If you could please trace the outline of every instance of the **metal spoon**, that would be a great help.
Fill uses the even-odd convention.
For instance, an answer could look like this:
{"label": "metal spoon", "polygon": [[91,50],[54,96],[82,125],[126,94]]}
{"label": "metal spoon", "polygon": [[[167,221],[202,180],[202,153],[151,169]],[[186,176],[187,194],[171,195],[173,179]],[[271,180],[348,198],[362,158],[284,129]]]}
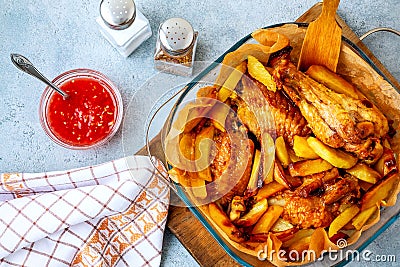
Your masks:
{"label": "metal spoon", "polygon": [[53,89],[61,95],[62,95],[64,99],[68,98],[69,96],[68,94],[55,85],[50,81],[34,67],[34,65],[25,57],[21,55],[17,54],[10,54],[11,60],[16,67],[22,71],[27,73],[43,82]]}

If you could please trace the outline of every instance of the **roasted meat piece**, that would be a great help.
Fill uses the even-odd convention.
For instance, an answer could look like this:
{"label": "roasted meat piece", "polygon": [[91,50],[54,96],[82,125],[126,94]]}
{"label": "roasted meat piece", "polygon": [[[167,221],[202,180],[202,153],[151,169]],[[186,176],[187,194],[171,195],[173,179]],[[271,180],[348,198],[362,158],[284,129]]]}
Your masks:
{"label": "roasted meat piece", "polygon": [[318,196],[314,196],[305,198],[299,196],[293,192],[289,191],[285,191],[283,195],[285,202],[284,210],[283,215],[283,219],[287,220],[292,224],[304,229],[311,228],[325,227],[329,226],[334,218],[326,206],[324,200]]}
{"label": "roasted meat piece", "polygon": [[[229,203],[234,196],[241,196],[246,189],[250,178],[254,149],[254,143],[249,139],[242,137],[247,136],[246,130],[243,126],[241,127],[224,132],[218,132],[214,139],[215,141],[215,157],[211,165],[211,171],[216,180],[208,185],[208,191],[213,194],[221,197],[221,204],[225,205]],[[231,125],[235,128],[235,123],[227,123]]]}
{"label": "roasted meat piece", "polygon": [[317,137],[326,144],[335,148],[342,148],[349,152],[355,153],[362,160],[374,161],[381,156],[382,152],[381,138],[387,134],[389,129],[386,117],[370,102],[360,93],[357,99],[344,94],[337,93],[312,79],[305,74],[297,70],[296,66],[290,61],[288,55],[283,55],[271,62],[274,68],[274,75],[275,79],[280,80],[279,84],[296,105],[300,108],[302,114]]}
{"label": "roasted meat piece", "polygon": [[358,179],[349,175],[344,175],[346,176],[335,183],[331,184],[326,184],[325,187],[325,192],[323,196],[322,196],[326,204],[331,204],[338,201],[342,198],[346,196],[351,193],[356,193],[357,196],[359,193],[360,187],[358,184]]}
{"label": "roasted meat piece", "polygon": [[[292,144],[294,135],[305,136],[310,134],[311,130],[307,125],[307,121],[302,115],[298,107],[281,91],[271,92],[273,91],[268,90],[266,86],[257,80],[246,77],[247,78],[242,79],[242,87],[240,95],[251,101],[256,101],[257,97],[261,96],[263,96],[273,117],[275,125],[276,136],[283,136],[287,143]],[[248,107],[248,103],[244,101],[239,102],[238,112],[238,116],[243,123],[259,138],[260,134],[260,127],[255,117]]]}

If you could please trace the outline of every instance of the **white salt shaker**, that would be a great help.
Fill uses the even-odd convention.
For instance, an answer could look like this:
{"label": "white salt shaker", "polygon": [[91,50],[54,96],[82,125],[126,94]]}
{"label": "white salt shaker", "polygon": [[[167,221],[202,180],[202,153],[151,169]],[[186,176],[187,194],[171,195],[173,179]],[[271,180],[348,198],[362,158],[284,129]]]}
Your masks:
{"label": "white salt shaker", "polygon": [[151,37],[152,33],[149,22],[145,16],[137,9],[133,0],[102,0],[100,4],[100,16],[95,20],[99,25],[100,33],[110,42],[113,47],[117,49],[119,53],[125,57],[127,57],[146,40]]}

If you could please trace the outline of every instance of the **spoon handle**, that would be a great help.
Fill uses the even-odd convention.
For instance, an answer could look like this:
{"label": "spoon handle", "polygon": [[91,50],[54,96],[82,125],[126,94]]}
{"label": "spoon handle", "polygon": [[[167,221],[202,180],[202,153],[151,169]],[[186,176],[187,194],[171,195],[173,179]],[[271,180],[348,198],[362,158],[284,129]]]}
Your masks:
{"label": "spoon handle", "polygon": [[17,54],[10,54],[11,58],[11,60],[16,67],[22,71],[29,74],[34,77],[40,80],[55,90],[65,98],[68,98],[68,94],[56,86],[50,81],[34,67],[34,65],[25,57],[21,55]]}

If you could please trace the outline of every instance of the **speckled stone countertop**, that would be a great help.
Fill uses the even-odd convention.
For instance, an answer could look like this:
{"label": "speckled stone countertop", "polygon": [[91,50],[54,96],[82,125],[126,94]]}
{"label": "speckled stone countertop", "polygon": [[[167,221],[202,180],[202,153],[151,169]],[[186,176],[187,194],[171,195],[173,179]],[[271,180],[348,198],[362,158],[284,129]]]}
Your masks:
{"label": "speckled stone countertop", "polygon": [[[136,0],[136,5],[150,21],[154,36],[145,42],[128,58],[123,58],[99,33],[95,20],[98,15],[100,1],[64,0],[55,1],[45,0],[22,1],[0,0],[0,135],[0,172],[36,172],[67,169],[101,163],[133,153],[144,145],[144,126],[151,108],[167,90],[161,86],[154,86],[152,90],[143,89],[142,85],[157,73],[153,66],[152,58],[156,40],[156,32],[160,23],[171,17],[182,17],[188,20],[199,33],[196,61],[212,61],[241,38],[256,29],[271,24],[293,21],[318,1],[313,0],[291,1],[232,0],[222,1],[207,0],[199,1],[177,0],[162,1],[150,0]],[[53,143],[44,133],[39,123],[38,112],[39,100],[44,87],[40,82],[16,69],[9,60],[9,53],[19,53],[26,56],[47,76],[52,79],[62,72],[76,68],[89,68],[97,70],[108,76],[120,89],[126,109],[127,119],[122,128],[109,143],[99,148],[83,151],[67,150]],[[359,36],[368,30],[377,27],[390,27],[400,30],[400,1],[396,0],[356,1],[342,0],[337,12],[355,32]],[[400,80],[399,56],[400,46],[400,38],[392,34],[378,33],[366,39],[365,43],[395,77]],[[392,225],[367,247],[374,255],[395,255],[400,262],[400,220]],[[194,266],[198,265],[185,249],[170,232],[166,231],[162,260],[162,266]],[[399,266],[395,263],[363,262],[352,262],[349,266]],[[153,136],[158,129],[152,129]],[[129,138],[122,137],[124,132]]]}

